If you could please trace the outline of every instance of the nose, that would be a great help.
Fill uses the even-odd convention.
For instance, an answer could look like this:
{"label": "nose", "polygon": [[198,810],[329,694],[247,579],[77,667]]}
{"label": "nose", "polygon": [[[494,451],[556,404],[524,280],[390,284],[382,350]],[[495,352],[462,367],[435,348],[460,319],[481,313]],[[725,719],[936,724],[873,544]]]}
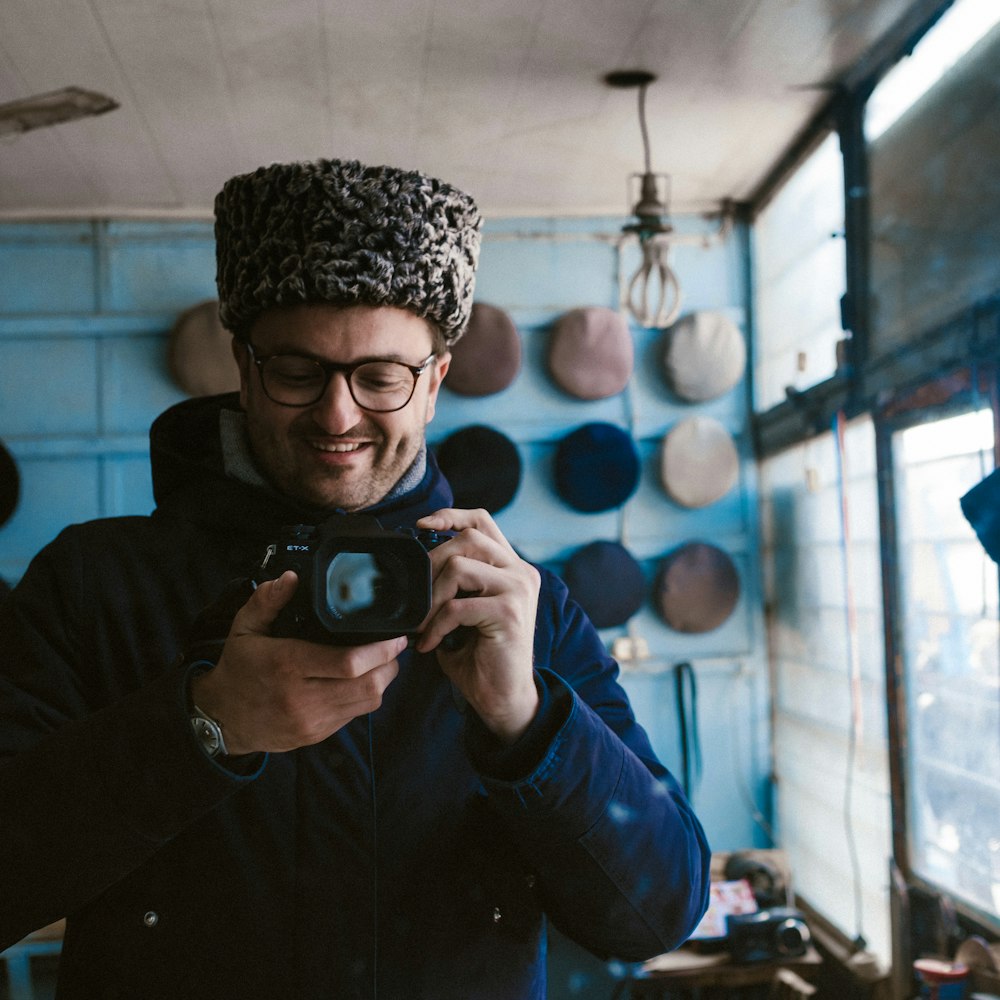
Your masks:
{"label": "nose", "polygon": [[310,409],[314,422],[327,433],[333,435],[341,435],[356,427],[364,413],[354,400],[349,388],[346,373],[334,371],[323,395]]}

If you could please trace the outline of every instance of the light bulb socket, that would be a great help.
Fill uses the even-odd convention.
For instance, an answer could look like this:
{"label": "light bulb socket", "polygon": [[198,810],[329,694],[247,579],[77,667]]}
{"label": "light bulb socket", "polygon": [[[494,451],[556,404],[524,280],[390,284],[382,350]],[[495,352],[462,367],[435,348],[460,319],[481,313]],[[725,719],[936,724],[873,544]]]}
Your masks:
{"label": "light bulb socket", "polygon": [[[624,232],[636,232],[643,236],[671,232],[673,228],[668,219],[669,213],[668,203],[670,179],[666,174],[643,173],[631,175],[630,182],[638,177],[640,183],[638,200],[633,205],[631,211],[638,221],[624,226]],[[661,181],[667,197],[661,199],[660,192]]]}
{"label": "light bulb socket", "polygon": [[641,176],[640,199],[633,207],[633,214],[641,217],[654,216],[658,217],[668,214],[668,209],[659,196],[659,186],[657,182],[657,175],[646,173]]}

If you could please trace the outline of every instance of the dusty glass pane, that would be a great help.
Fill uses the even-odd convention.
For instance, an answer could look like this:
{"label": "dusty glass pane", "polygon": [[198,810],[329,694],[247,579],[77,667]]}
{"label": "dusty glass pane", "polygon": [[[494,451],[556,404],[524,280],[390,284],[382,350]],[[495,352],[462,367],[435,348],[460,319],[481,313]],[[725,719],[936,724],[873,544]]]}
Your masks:
{"label": "dusty glass pane", "polygon": [[903,654],[909,730],[909,833],[912,865],[917,872],[991,917],[1000,919],[1000,635],[997,568],[984,551],[958,505],[962,495],[992,470],[992,413],[985,409],[898,432],[894,437],[898,507],[900,587],[903,610]]}
{"label": "dusty glass pane", "polygon": [[840,323],[840,301],[846,286],[844,231],[843,164],[838,137],[832,133],[806,160],[759,216],[754,226],[756,320],[754,378],[754,407],[759,413],[786,399],[786,389],[802,391],[832,376],[837,368],[837,343],[846,336]]}
{"label": "dusty glass pane", "polygon": [[889,906],[884,884],[891,850],[882,603],[880,581],[874,427],[865,416],[846,426],[843,454],[839,454],[835,435],[826,433],[768,458],[760,467],[762,557],[767,608],[768,645],[773,687],[775,759],[779,837],[796,874],[796,890],[816,909],[851,936],[859,933],[887,966],[891,957]]}

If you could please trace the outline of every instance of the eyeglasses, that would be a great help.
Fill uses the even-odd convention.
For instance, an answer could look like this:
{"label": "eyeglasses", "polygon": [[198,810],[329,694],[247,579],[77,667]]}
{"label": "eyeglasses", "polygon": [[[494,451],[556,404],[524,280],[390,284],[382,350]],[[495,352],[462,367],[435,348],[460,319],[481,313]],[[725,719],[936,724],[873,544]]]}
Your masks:
{"label": "eyeglasses", "polygon": [[258,357],[252,344],[247,341],[246,346],[259,373],[263,389],[268,398],[280,405],[291,407],[306,407],[314,404],[322,398],[334,373],[344,373],[352,399],[360,408],[374,412],[393,412],[406,407],[413,395],[417,380],[436,357],[433,353],[416,367],[392,360],[366,359],[351,364],[322,361],[301,355],[281,354]]}

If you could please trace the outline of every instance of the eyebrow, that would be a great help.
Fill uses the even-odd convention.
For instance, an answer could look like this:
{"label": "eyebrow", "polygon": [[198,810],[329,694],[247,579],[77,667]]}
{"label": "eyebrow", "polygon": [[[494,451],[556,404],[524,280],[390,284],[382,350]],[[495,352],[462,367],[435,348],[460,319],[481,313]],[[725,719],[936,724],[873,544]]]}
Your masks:
{"label": "eyebrow", "polygon": [[[269,352],[261,352],[261,357],[288,356],[302,357],[323,364],[353,366],[371,362],[383,361],[400,363],[406,365],[412,364],[400,354],[367,355],[347,361],[331,359],[308,351],[280,347]],[[256,345],[251,345],[257,350]]]}

